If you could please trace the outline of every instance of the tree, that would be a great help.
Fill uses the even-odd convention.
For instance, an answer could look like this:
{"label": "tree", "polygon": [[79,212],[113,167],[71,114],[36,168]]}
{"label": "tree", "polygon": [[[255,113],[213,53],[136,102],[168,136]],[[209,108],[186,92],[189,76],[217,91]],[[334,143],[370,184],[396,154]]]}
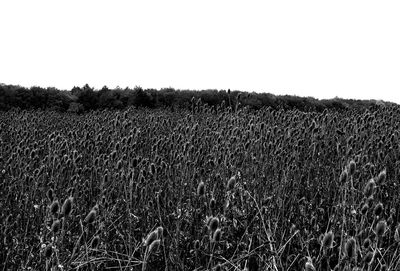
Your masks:
{"label": "tree", "polygon": [[79,114],[84,112],[85,110],[84,106],[82,104],[74,102],[72,102],[69,107],[68,110],[68,112]]}

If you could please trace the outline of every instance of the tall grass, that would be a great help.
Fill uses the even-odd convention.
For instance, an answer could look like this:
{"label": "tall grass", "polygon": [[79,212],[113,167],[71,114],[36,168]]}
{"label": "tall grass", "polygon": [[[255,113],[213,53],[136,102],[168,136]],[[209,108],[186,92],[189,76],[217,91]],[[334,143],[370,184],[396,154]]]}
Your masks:
{"label": "tall grass", "polygon": [[0,235],[1,239],[0,260],[2,270],[32,268],[36,270],[102,269],[111,268],[122,270],[332,270],[400,270],[399,183],[399,142],[400,110],[396,107],[379,107],[363,112],[355,111],[312,113],[266,109],[254,112],[235,103],[235,109],[228,105],[210,107],[194,100],[191,110],[131,109],[123,111],[95,111],[82,115],[64,114],[47,111],[9,111],[0,113]]}

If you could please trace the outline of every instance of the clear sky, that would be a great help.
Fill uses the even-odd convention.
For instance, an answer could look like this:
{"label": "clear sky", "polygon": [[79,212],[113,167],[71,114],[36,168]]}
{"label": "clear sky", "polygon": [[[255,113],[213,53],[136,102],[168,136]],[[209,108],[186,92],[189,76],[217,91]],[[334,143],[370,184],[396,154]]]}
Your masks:
{"label": "clear sky", "polygon": [[400,1],[338,0],[332,1],[318,0],[272,1],[168,0],[156,1],[148,0],[138,1],[64,0],[34,1],[0,0],[0,82],[25,86],[37,85],[44,87],[52,86],[62,89],[71,89],[74,85],[82,86],[86,83],[96,88],[108,86],[155,88],[172,87],[179,89],[225,89],[311,96],[318,98],[332,98],[336,96],[346,98],[379,99],[400,103]]}

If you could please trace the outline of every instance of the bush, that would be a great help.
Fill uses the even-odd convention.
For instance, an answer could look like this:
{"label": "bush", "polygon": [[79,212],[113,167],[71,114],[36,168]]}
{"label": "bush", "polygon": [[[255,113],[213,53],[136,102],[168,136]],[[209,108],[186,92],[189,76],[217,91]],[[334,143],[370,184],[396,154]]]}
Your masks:
{"label": "bush", "polygon": [[84,106],[82,104],[74,102],[72,102],[69,107],[68,110],[68,112],[75,113],[79,114],[84,112],[85,110]]}

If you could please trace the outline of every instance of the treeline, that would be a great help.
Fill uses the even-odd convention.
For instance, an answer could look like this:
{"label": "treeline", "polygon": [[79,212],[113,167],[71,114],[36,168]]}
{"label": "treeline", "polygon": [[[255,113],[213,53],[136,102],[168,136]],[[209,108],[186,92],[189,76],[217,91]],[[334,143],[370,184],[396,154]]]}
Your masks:
{"label": "treeline", "polygon": [[204,103],[212,106],[224,104],[227,106],[248,106],[253,109],[259,109],[263,107],[290,109],[297,109],[303,111],[322,111],[326,109],[330,110],[363,109],[375,107],[379,104],[390,104],[369,100],[353,100],[334,98],[336,99],[320,100],[309,97],[286,96],[278,96],[267,93],[252,93],[226,90],[203,90],[199,91],[183,90],[176,90],[172,88],[165,88],[160,90],[152,89],[143,89],[140,87],[120,89],[122,88],[109,89],[106,86],[99,90],[96,90],[88,85],[81,87],[74,87],[71,91],[59,90],[55,88],[49,88],[35,87],[27,88],[19,86],[0,84],[0,110],[8,110],[12,108],[29,109],[44,109],[67,112],[81,113],[87,111],[99,109],[123,109],[130,106],[155,108],[168,107],[176,109],[181,108],[190,108],[194,97],[196,101],[200,99]]}

